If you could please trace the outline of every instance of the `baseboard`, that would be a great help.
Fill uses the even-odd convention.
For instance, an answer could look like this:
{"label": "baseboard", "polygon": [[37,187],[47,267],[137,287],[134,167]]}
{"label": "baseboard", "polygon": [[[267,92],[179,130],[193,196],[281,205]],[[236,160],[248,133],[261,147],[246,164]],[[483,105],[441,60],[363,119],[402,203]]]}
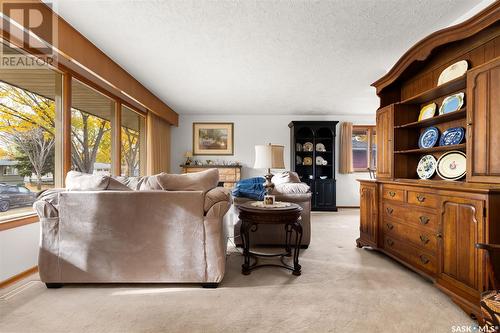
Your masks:
{"label": "baseboard", "polygon": [[359,206],[337,206],[337,208],[348,209],[358,209],[361,207]]}
{"label": "baseboard", "polygon": [[35,273],[38,272],[38,268],[39,267],[35,266],[12,277],[6,280],[0,282],[0,289],[3,288],[4,288],[21,280],[26,277]]}

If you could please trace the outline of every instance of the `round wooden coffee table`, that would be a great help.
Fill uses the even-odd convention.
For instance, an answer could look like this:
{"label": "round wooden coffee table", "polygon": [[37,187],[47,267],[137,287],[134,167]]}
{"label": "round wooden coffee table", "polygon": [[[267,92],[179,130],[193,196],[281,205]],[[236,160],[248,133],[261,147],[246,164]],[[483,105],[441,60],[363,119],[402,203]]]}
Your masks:
{"label": "round wooden coffee table", "polygon": [[[301,265],[299,265],[299,254],[302,235],[302,226],[300,222],[300,216],[302,209],[299,205],[289,202],[289,206],[277,208],[259,207],[252,206],[252,201],[239,206],[239,218],[241,221],[241,226],[240,233],[242,238],[243,248],[244,262],[242,266],[242,273],[247,276],[254,269],[267,266],[272,266],[285,268],[291,270],[293,275],[297,276],[301,275]],[[284,253],[273,254],[259,253],[250,251],[250,232],[255,232],[258,228],[258,224],[282,224],[286,230],[285,249]],[[281,264],[258,264],[258,257],[280,257]],[[295,234],[293,257],[293,266],[289,265],[284,261],[284,257],[291,257],[292,253],[291,244],[293,231]],[[253,257],[254,263],[250,262]]]}

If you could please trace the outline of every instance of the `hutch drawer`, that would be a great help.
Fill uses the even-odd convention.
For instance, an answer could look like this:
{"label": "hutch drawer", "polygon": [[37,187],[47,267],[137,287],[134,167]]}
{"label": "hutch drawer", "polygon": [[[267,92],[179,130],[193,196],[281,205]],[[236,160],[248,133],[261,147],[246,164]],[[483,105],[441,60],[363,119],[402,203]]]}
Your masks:
{"label": "hutch drawer", "polygon": [[439,223],[437,214],[432,213],[429,211],[407,207],[406,216],[405,220],[406,222],[415,226],[428,228],[434,231],[438,230],[438,223]]}
{"label": "hutch drawer", "polygon": [[391,218],[395,218],[397,219],[404,220],[407,212],[407,208],[404,206],[396,204],[394,204],[389,201],[384,201],[383,206],[383,213],[382,211],[383,216]]}
{"label": "hutch drawer", "polygon": [[427,192],[415,191],[409,191],[407,192],[408,198],[408,203],[414,205],[424,207],[437,208],[439,205],[440,200],[438,195],[432,194]]}
{"label": "hutch drawer", "polygon": [[433,253],[437,252],[438,241],[436,235],[432,232],[423,228],[419,228],[401,223],[389,219],[385,219],[383,224],[384,232],[383,230],[384,235],[392,236],[411,243],[415,246]]}
{"label": "hutch drawer", "polygon": [[397,201],[404,202],[404,189],[395,187],[388,186],[384,185],[382,188],[383,193],[382,195],[383,199],[393,200]]}
{"label": "hutch drawer", "polygon": [[431,275],[435,275],[437,272],[437,260],[435,256],[428,252],[412,246],[405,242],[389,236],[384,236],[384,249],[388,252],[402,259],[406,262],[416,267],[416,268],[431,274]]}

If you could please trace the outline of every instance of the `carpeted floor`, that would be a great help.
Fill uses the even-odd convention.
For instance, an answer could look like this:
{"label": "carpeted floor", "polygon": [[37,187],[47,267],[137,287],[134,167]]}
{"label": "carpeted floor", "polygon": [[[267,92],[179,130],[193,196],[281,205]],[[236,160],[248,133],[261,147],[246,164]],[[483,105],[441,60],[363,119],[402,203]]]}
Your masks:
{"label": "carpeted floor", "polygon": [[351,209],[333,213],[313,213],[312,245],[299,257],[304,273],[299,277],[294,277],[287,271],[274,268],[262,268],[245,277],[240,272],[242,258],[233,247],[228,258],[228,271],[220,287],[214,290],[201,288],[195,285],[126,285],[68,286],[61,289],[49,290],[34,276],[0,292],[0,332],[66,332],[105,333],[116,332],[372,332],[452,332],[453,325],[472,325],[472,321],[442,293],[421,277],[388,258],[373,251],[355,248],[355,240],[358,235],[358,210]]}

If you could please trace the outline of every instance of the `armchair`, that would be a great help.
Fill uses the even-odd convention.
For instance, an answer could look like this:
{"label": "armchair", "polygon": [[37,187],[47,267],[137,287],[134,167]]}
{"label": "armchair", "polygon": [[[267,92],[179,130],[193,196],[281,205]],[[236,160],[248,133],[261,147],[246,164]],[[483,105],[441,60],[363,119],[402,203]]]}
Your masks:
{"label": "armchair", "polygon": [[490,278],[492,290],[487,291],[482,294],[480,304],[484,323],[490,326],[496,327],[496,332],[500,332],[500,245],[491,244],[477,243],[475,248],[486,250],[488,254],[490,269]]}

